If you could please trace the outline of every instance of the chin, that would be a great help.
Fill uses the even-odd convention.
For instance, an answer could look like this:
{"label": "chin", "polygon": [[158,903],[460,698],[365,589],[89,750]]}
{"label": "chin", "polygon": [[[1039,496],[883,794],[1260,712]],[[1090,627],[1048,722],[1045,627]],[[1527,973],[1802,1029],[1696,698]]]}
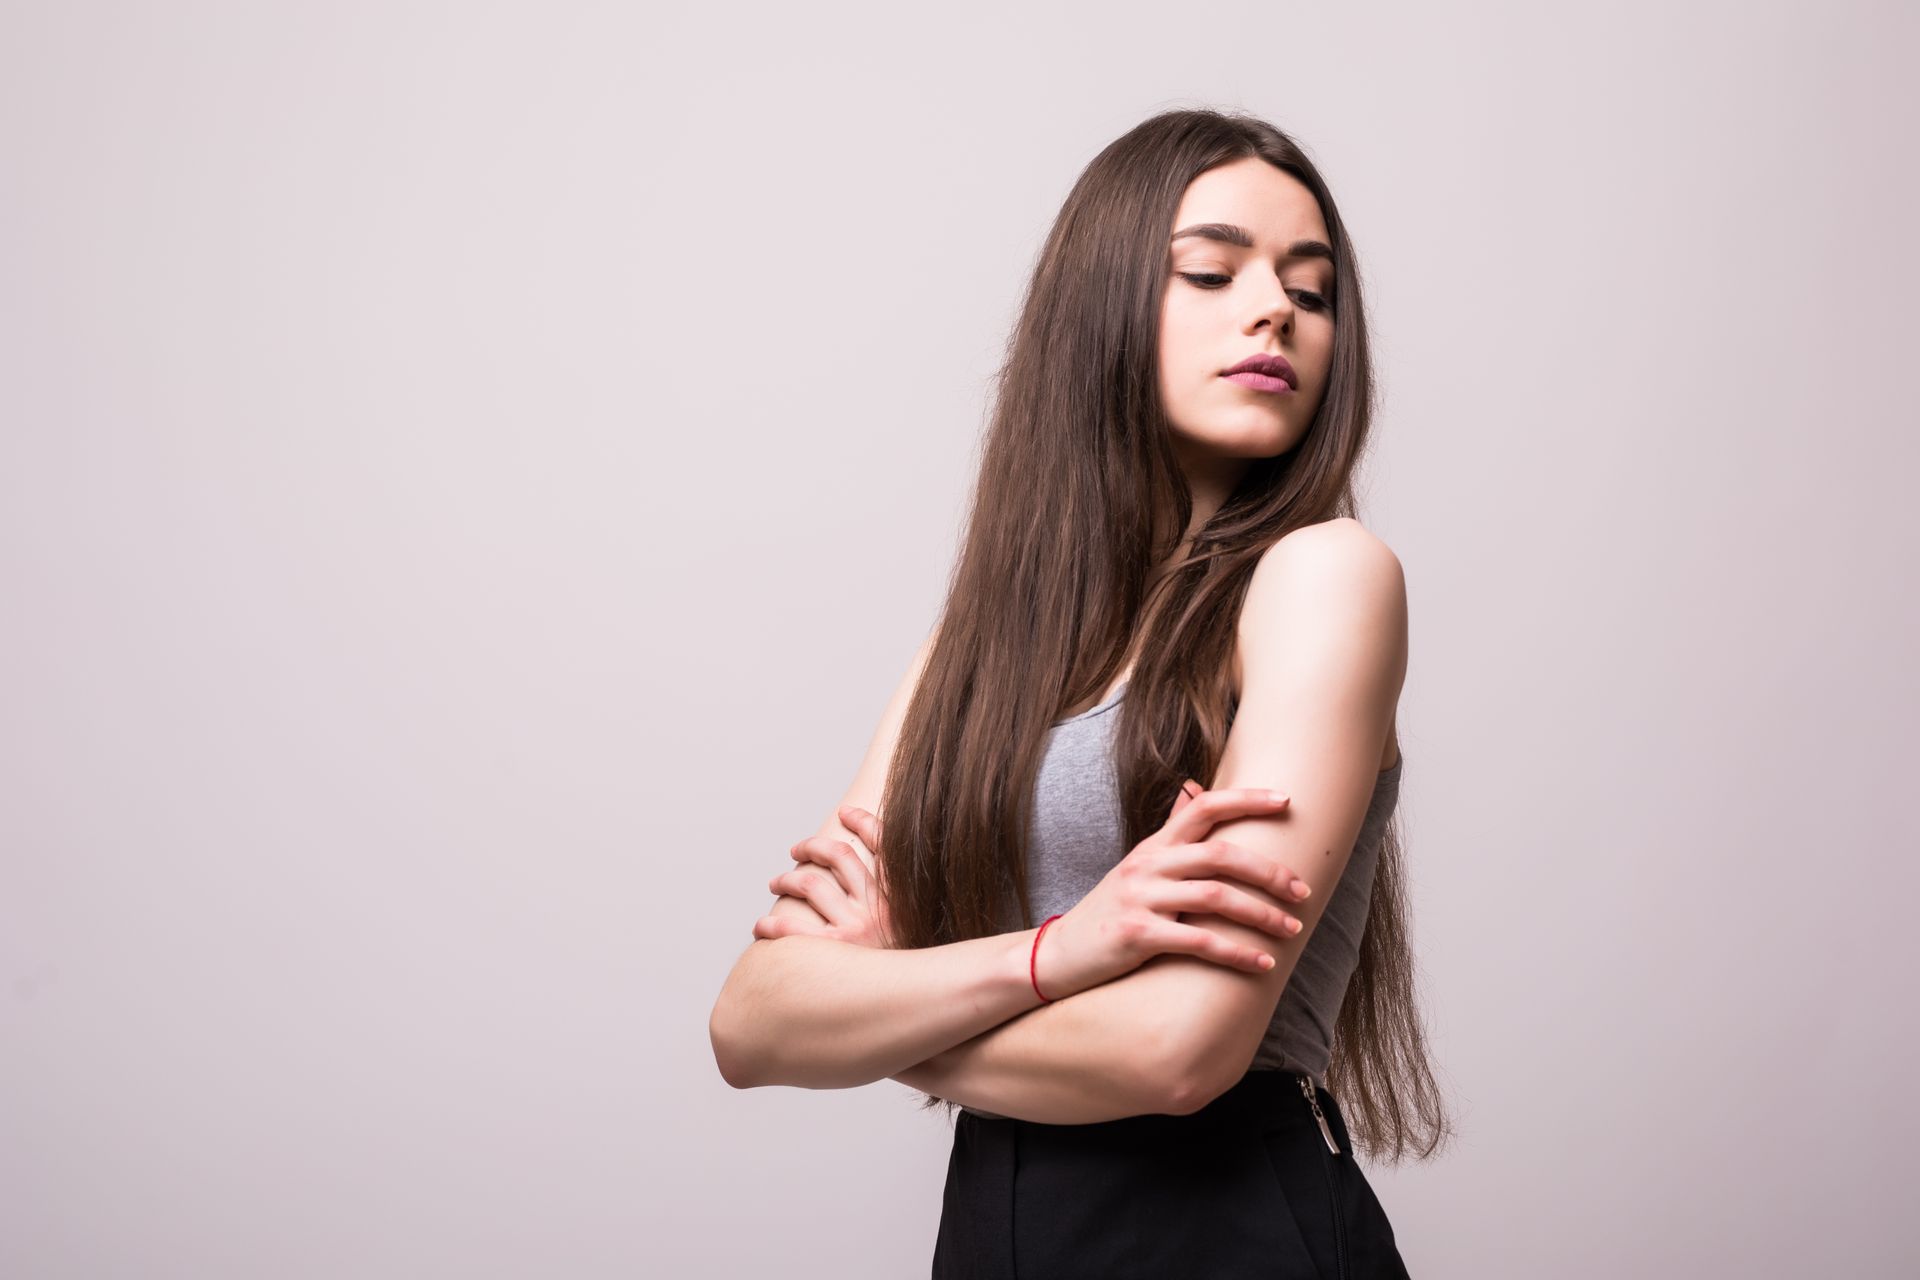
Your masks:
{"label": "chin", "polygon": [[1288,424],[1269,422],[1218,428],[1202,432],[1181,431],[1180,436],[1183,448],[1193,454],[1212,458],[1249,460],[1272,457],[1287,451],[1298,443],[1298,434]]}

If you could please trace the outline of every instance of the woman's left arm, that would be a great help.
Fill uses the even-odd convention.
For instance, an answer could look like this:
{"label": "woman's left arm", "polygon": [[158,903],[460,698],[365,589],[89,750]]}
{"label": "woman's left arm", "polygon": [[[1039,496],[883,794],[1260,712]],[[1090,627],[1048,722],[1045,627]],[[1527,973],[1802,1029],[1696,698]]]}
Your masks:
{"label": "woman's left arm", "polygon": [[[1077,1123],[1152,1110],[1181,1114],[1197,1111],[1248,1069],[1282,992],[1345,867],[1369,806],[1407,665],[1407,611],[1403,572],[1391,549],[1356,521],[1341,519],[1292,533],[1265,554],[1250,585],[1238,625],[1243,694],[1212,788],[1281,784],[1294,801],[1283,816],[1234,819],[1209,834],[1275,856],[1313,887],[1304,903],[1273,903],[1300,917],[1303,930],[1287,940],[1214,914],[1182,915],[1188,922],[1270,950],[1279,963],[1266,974],[1237,973],[1190,955],[1162,953],[1117,980],[1021,1015],[892,1078],[917,1089],[1004,1115],[1050,1123]],[[1097,1091],[1101,1069],[1126,1060],[1131,1052],[1151,1058],[1157,1101],[1148,1108]],[[1091,1080],[1096,1090],[1081,1100],[1073,1092]]]}

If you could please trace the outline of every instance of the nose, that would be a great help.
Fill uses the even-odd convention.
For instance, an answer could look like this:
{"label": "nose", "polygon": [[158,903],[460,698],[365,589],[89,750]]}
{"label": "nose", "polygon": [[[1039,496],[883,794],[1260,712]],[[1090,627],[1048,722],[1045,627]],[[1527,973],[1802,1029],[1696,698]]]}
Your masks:
{"label": "nose", "polygon": [[1283,283],[1276,276],[1268,293],[1259,298],[1249,319],[1248,333],[1258,332],[1262,324],[1270,323],[1273,329],[1282,334],[1289,332],[1295,313],[1295,308]]}

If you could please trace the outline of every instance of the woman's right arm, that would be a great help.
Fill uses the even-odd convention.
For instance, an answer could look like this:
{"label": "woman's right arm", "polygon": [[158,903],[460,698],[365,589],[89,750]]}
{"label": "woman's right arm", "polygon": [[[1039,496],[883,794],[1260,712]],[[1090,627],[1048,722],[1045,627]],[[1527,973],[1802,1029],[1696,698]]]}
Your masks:
{"label": "woman's right arm", "polygon": [[1028,959],[1037,930],[1032,929],[920,949],[892,950],[800,934],[754,941],[729,976],[709,1023],[717,1063],[727,1083],[743,1088],[774,1084],[813,1088],[849,1088],[887,1078],[1042,1004],[1030,982]]}

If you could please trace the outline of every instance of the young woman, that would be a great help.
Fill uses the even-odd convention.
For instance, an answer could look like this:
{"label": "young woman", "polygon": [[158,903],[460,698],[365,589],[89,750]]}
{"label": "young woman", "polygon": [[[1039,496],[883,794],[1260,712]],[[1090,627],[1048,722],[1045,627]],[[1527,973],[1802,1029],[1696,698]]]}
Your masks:
{"label": "young woman", "polygon": [[1308,157],[1276,127],[1244,115],[1192,109],[1154,116],[1106,147],[1075,183],[1041,253],[1003,365],[967,530],[942,616],[892,698],[844,804],[769,885],[780,896],[716,1002],[710,1029],[722,1073],[735,1086],[847,1087],[892,1077],[958,1114],[933,1267],[935,1277],[1371,1277],[1406,1275],[1390,1225],[1355,1155],[1434,1155],[1450,1134],[1415,1005],[1396,809],[1401,767],[1394,716],[1408,660],[1405,582],[1395,554],[1354,518],[1353,475],[1367,443],[1373,388],[1358,266],[1331,196]]}

